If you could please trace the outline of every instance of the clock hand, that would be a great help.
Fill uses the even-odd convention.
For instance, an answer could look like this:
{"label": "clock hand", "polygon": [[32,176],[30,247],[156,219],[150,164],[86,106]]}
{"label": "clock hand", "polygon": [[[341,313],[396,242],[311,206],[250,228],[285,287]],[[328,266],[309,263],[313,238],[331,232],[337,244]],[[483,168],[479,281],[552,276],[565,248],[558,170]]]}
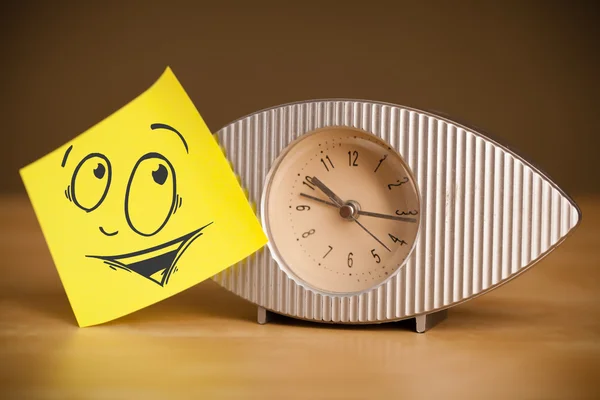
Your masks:
{"label": "clock hand", "polygon": [[[372,237],[387,250],[391,252],[391,250],[372,233],[363,225],[355,218],[350,218],[355,222],[366,232]],[[318,198],[313,196],[302,193],[300,193],[301,196],[309,198],[332,206],[336,206],[336,204]],[[312,181],[315,185],[321,189],[320,185],[318,184],[322,184],[316,177],[312,177]],[[331,192],[332,197],[328,195],[333,201],[333,197],[338,197],[334,193],[329,190],[325,185],[322,186],[326,189],[322,190],[327,194],[326,190],[327,191]],[[341,201],[340,197],[336,198]]]}
{"label": "clock hand", "polygon": [[328,205],[337,207],[336,204],[333,203],[326,200],[323,200],[317,197],[309,195],[304,193],[300,193],[301,196],[317,201]]}
{"label": "clock hand", "polygon": [[[391,250],[363,225],[355,218],[352,218],[353,221],[357,223],[360,227],[372,237],[387,250],[391,252]],[[319,202],[329,205],[333,206],[337,206],[335,204],[319,198],[309,195],[302,193],[300,193],[301,196],[312,199]],[[373,214],[375,213],[368,213],[370,214],[366,214],[366,215]],[[409,218],[403,218],[405,219],[412,220]],[[313,178],[313,182],[314,182],[316,178]],[[391,217],[395,219],[395,217],[391,216],[389,217]],[[382,214],[378,214],[376,215],[380,215]]]}
{"label": "clock hand", "polygon": [[418,219],[414,218],[402,217],[391,215],[377,213],[365,211],[360,210],[362,211],[358,211],[359,216],[360,215],[370,216],[372,217],[379,218],[408,222],[416,223]]}
{"label": "clock hand", "polygon": [[355,222],[372,237],[387,250],[391,252],[391,250],[382,242],[372,233],[363,225],[356,219],[354,219],[354,223]]}
{"label": "clock hand", "polygon": [[336,206],[341,207],[343,206],[345,202],[340,198],[315,176],[313,176],[311,180],[312,183],[316,186],[334,202]]}
{"label": "clock hand", "polygon": [[[402,217],[391,215],[377,213],[359,210],[358,214],[377,218],[381,218],[399,221],[417,223],[417,218]],[[303,193],[300,193],[301,196],[323,203],[332,206],[337,206],[333,203],[325,200],[320,199],[320,198]]]}

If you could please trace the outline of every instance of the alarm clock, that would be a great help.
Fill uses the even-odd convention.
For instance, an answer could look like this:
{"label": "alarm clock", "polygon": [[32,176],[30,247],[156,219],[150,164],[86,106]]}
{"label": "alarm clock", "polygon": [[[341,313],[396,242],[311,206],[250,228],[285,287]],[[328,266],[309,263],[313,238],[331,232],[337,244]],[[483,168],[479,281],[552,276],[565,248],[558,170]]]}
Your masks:
{"label": "alarm clock", "polygon": [[213,277],[219,285],[258,306],[258,322],[264,324],[275,314],[322,323],[347,324],[375,324],[415,318],[417,332],[423,333],[447,317],[447,309],[486,293],[520,275],[556,248],[579,224],[582,214],[574,201],[545,174],[514,151],[479,131],[437,113],[375,101],[332,99],[285,104],[248,115],[217,131],[216,136],[255,209],[268,239],[268,245],[250,257]]}

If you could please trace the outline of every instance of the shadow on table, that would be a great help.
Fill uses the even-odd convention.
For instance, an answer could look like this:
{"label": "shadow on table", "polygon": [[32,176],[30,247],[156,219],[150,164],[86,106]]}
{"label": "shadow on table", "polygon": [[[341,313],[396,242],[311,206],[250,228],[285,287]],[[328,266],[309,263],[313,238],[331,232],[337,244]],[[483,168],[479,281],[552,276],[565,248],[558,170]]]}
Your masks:
{"label": "shadow on table", "polygon": [[[113,326],[128,324],[159,323],[179,322],[194,319],[215,319],[245,321],[257,325],[257,306],[227,291],[211,281],[206,281],[183,292],[138,311],[102,325]],[[541,305],[537,306],[530,303],[525,307],[507,299],[478,299],[450,309],[447,318],[433,329],[438,330],[494,330],[504,326],[543,324],[548,321],[548,310]],[[39,294],[11,296],[12,301],[36,314],[73,326],[77,324],[66,295],[62,291],[49,294]],[[301,320],[271,313],[270,324],[299,328],[355,330],[386,330],[415,331],[416,326],[414,318],[393,322],[372,325],[368,324],[353,325],[321,323]]]}
{"label": "shadow on table", "polygon": [[[196,319],[211,318],[256,321],[256,308],[251,304],[219,287],[213,281],[207,281],[166,299],[130,314],[104,324],[101,326],[128,324],[135,323],[180,321],[192,318]],[[30,293],[20,292],[8,292],[2,293],[1,301],[9,303],[12,309],[23,308],[34,315],[72,326],[78,326],[66,294],[59,288],[51,291]]]}
{"label": "shadow on table", "polygon": [[[438,331],[460,331],[464,332],[473,331],[482,332],[487,331],[496,332],[504,328],[530,329],[533,325],[542,328],[550,321],[556,327],[559,322],[551,317],[552,312],[542,303],[528,303],[526,307],[515,300],[490,298],[486,299],[480,298],[448,309],[447,318],[431,329]],[[335,324],[306,321],[271,313],[269,323],[285,326],[291,326],[299,328],[309,328],[353,330],[391,330],[416,332],[416,319],[412,318],[397,321],[375,324]]]}

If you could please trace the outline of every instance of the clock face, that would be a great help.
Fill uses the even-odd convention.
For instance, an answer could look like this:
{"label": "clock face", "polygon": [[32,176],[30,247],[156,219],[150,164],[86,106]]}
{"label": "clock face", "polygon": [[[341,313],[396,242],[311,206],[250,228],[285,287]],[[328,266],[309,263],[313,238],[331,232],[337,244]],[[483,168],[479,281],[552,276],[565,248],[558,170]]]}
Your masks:
{"label": "clock face", "polygon": [[420,225],[420,197],[411,171],[399,154],[386,143],[370,133],[347,127],[328,127],[304,135],[288,146],[277,160],[267,178],[262,206],[263,224],[269,238],[269,247],[279,266],[300,284],[313,290],[331,294],[354,294],[371,289],[384,282],[403,266],[415,245]]}

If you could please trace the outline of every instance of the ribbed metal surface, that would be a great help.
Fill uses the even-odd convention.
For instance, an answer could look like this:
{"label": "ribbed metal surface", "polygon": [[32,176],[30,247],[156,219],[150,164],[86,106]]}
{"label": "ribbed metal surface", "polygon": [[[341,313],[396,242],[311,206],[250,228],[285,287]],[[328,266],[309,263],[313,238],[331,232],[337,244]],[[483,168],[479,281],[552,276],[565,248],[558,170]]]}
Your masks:
{"label": "ribbed metal surface", "polygon": [[416,246],[406,265],[383,285],[365,294],[351,297],[325,296],[306,290],[287,277],[277,266],[266,247],[250,258],[212,278],[227,289],[248,300],[275,312],[309,320],[349,323],[378,322],[401,319],[446,308],[498,286],[526,269],[554,248],[579,222],[579,211],[569,198],[549,180],[512,152],[471,130],[421,111],[375,102],[331,100],[291,104],[259,112],[235,122],[218,132],[218,138],[253,203],[259,205],[266,175],[273,161],[292,140],[309,131],[326,126],[343,125],[363,129],[383,138],[403,156],[415,174],[422,197],[422,230]]}

